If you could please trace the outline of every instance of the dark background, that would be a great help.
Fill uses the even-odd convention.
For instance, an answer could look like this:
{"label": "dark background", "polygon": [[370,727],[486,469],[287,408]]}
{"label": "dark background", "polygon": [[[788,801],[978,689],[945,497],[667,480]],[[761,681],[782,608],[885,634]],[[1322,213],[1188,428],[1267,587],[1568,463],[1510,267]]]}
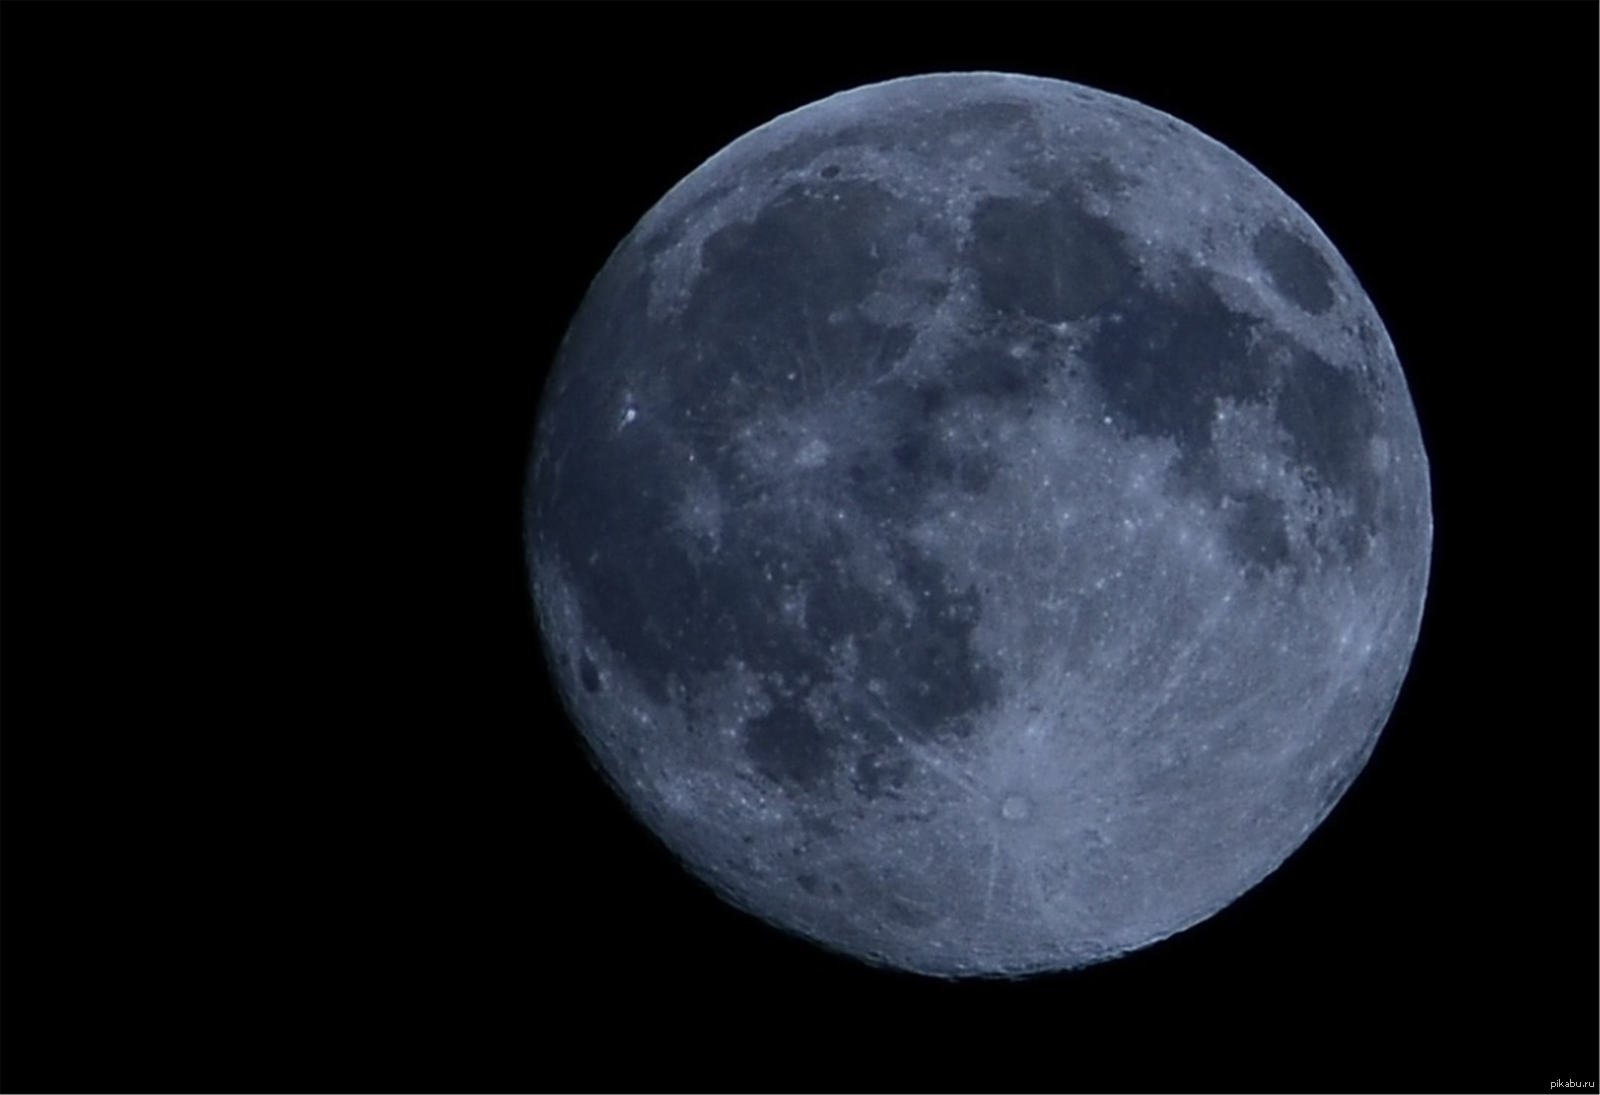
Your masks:
{"label": "dark background", "polygon": [[[1551,1079],[1597,1079],[1596,362],[1596,9],[1591,5],[405,5],[46,5],[3,6],[3,453],[3,1083],[7,1090],[1547,1090]],[[1296,198],[1347,257],[1383,315],[1409,377],[1433,465],[1436,541],[1428,612],[1408,682],[1370,765],[1332,816],[1278,872],[1221,914],[1170,941],[1090,971],[1017,983],[944,984],[868,969],[792,941],[729,909],[681,872],[590,771],[544,677],[521,567],[519,489],[542,374],[590,278],[626,231],[670,185],[745,130],[831,92],[895,75],[992,68],[1068,78],[1164,108],[1233,147]]]}

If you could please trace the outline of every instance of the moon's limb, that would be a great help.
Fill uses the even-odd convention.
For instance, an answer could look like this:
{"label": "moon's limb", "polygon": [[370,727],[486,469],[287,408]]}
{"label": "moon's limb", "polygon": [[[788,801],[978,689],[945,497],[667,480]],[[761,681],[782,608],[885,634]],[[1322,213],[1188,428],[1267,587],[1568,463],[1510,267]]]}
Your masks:
{"label": "moon's limb", "polygon": [[1235,154],[1165,114],[1071,84],[970,74],[895,81],[832,97],[742,137],[673,189],[614,252],[575,318],[545,396],[528,493],[528,547],[541,621],[569,706],[608,777],[667,845],[730,899],[777,924],[866,959],[951,976],[1071,967],[1152,942],[1215,912],[1275,868],[1325,815],[1363,765],[1394,701],[1418,633],[1432,538],[1426,460],[1402,373],[1380,320],[1345,262],[1300,209]]}

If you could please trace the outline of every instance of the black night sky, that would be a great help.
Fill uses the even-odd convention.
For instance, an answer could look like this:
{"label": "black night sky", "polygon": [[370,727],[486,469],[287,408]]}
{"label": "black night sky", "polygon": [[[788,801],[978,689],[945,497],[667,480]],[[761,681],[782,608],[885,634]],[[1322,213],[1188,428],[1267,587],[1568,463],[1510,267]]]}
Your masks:
{"label": "black night sky", "polygon": [[[1586,4],[975,5],[10,4],[0,9],[3,501],[3,1085],[9,1091],[1043,1090],[1547,1091],[1552,1080],[1597,1080],[1596,360],[1596,9]],[[1016,983],[945,984],[869,969],[790,939],[730,909],[680,870],[594,775],[545,678],[522,568],[519,492],[542,375],[583,292],[613,246],[667,188],[740,133],[829,93],[896,75],[988,68],[1064,78],[1128,96],[1181,117],[1240,153],[1300,202],[1345,255],[1386,321],[1411,385],[1432,463],[1436,532],[1430,600],[1411,674],[1370,765],[1330,818],[1280,870],[1217,917],[1156,947],[1088,971]]]}

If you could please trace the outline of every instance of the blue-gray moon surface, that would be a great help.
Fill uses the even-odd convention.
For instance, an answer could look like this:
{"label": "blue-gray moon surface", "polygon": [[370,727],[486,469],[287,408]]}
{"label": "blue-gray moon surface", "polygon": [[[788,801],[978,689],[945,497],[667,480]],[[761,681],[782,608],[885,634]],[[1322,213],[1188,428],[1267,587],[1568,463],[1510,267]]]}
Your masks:
{"label": "blue-gray moon surface", "polygon": [[541,398],[525,498],[526,551],[540,629],[558,690],[600,769],[644,824],[718,895],[775,926],[864,961],[937,976],[1013,975],[1078,967],[1150,944],[1216,913],[1279,866],[1332,809],[1366,762],[1394,704],[1419,633],[1433,536],[1426,454],[1395,347],[1354,273],[1304,210],[1237,154],[1181,121],[1127,99],[1057,80],[978,72],[907,78],[847,91],[784,115],[732,142],[667,193],[613,251],[573,318]]}

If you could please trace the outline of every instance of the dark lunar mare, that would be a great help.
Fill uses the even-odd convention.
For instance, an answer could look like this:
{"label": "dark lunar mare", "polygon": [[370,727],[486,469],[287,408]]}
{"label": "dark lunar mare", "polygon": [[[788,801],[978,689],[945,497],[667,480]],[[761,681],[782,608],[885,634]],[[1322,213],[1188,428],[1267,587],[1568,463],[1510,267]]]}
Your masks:
{"label": "dark lunar mare", "polygon": [[[910,331],[863,317],[860,305],[878,282],[906,211],[876,185],[820,180],[788,190],[752,220],[716,231],[702,247],[703,270],[683,311],[663,320],[647,318],[646,250],[625,244],[589,293],[567,337],[558,414],[546,413],[531,490],[530,535],[554,551],[573,578],[587,624],[657,701],[736,659],[764,678],[772,708],[749,722],[744,748],[759,772],[779,782],[814,790],[846,753],[855,786],[868,797],[886,792],[908,764],[897,752],[897,735],[925,738],[970,733],[970,715],[994,702],[1001,671],[977,656],[970,639],[979,609],[975,590],[954,588],[939,563],[902,534],[884,541],[899,586],[912,592],[912,605],[858,583],[840,567],[839,533],[797,519],[781,484],[763,484],[740,461],[736,432],[761,415],[788,417],[807,402],[832,406],[868,402],[889,436],[867,439],[844,472],[825,486],[829,504],[853,522],[897,527],[942,483],[980,492],[993,470],[940,442],[928,415],[941,395],[900,382],[875,387],[909,350]],[[692,458],[737,505],[726,511],[714,558],[669,535],[680,487],[668,470]],[[852,679],[840,681],[827,652],[849,642],[860,659]],[[806,591],[806,627],[788,624],[781,603],[797,587]],[[849,697],[819,722],[817,689]],[[618,423],[625,386],[642,409],[635,422]],[[882,689],[868,695],[859,682],[878,681]]]}
{"label": "dark lunar mare", "polygon": [[[1354,513],[1340,530],[1338,545],[1349,560],[1359,560],[1375,521],[1376,474],[1365,458],[1379,419],[1357,380],[1284,332],[1229,307],[1199,269],[1185,264],[1172,288],[1161,292],[1146,284],[1122,231],[1087,210],[1071,188],[1059,188],[1045,200],[986,199],[978,205],[969,257],[978,273],[984,300],[997,320],[1018,315],[1046,323],[1100,315],[1105,318],[1082,352],[1108,411],[1123,428],[1142,435],[1169,438],[1178,446],[1186,490],[1200,494],[1214,507],[1241,510],[1228,523],[1231,545],[1242,564],[1272,566],[1290,561],[1281,505],[1262,494],[1232,498],[1217,477],[1210,429],[1219,399],[1273,406],[1309,486],[1326,486],[1355,499]],[[1273,281],[1304,311],[1325,312],[1331,301],[1328,266],[1307,244],[1275,225],[1256,236],[1255,253],[1266,256]],[[1036,399],[1042,391],[1016,375],[1014,366],[992,359],[966,368],[1021,399]]]}

